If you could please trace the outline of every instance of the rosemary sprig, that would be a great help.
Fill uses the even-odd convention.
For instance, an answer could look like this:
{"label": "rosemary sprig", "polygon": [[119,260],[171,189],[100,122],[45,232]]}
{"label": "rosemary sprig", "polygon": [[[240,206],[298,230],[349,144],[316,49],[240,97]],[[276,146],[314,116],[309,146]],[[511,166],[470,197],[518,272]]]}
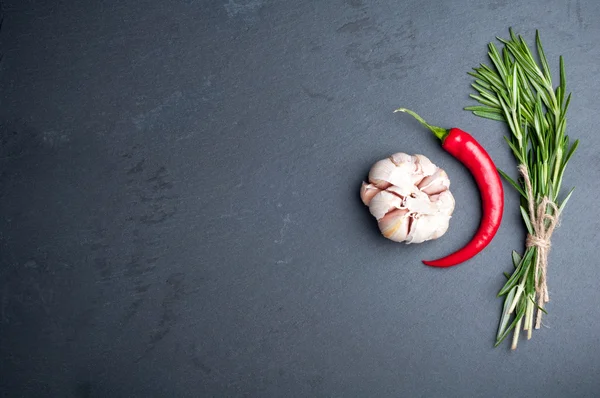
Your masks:
{"label": "rosemary sprig", "polygon": [[[482,105],[464,108],[478,116],[507,123],[511,133],[510,137],[504,137],[518,163],[525,166],[530,177],[535,210],[543,197],[557,203],[566,166],[577,148],[579,141],[571,143],[566,132],[566,115],[572,94],[566,94],[566,74],[562,55],[559,62],[560,78],[558,86],[554,89],[549,65],[537,30],[536,41],[537,62],[523,37],[517,35],[510,29],[510,39],[497,38],[503,46],[500,52],[493,42],[489,44],[489,57],[493,66],[481,65],[469,73],[475,80],[472,86],[478,93],[470,96]],[[546,312],[535,298],[541,293],[536,290],[536,282],[540,276],[536,265],[540,248],[530,245],[522,256],[513,251],[512,258],[515,269],[512,275],[507,275],[508,280],[497,296],[506,297],[499,325],[496,341],[496,347],[514,330],[512,349],[517,347],[521,325],[527,333],[527,337],[531,339],[535,309]],[[500,170],[501,175],[521,194],[521,213],[529,235],[534,235],[524,179],[515,180]],[[572,193],[572,189],[558,206],[558,212],[562,212]],[[549,207],[543,212],[553,212]]]}

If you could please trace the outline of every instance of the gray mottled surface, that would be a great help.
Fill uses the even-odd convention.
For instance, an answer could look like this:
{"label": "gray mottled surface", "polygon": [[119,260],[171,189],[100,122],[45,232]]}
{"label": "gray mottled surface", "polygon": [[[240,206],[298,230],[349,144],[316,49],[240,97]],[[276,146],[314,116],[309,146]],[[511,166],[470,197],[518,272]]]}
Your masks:
{"label": "gray mottled surface", "polygon": [[[344,1],[222,0],[63,1],[6,0],[1,36],[0,177],[0,392],[7,397],[295,396],[426,397],[592,397],[600,395],[600,270],[597,253],[600,228],[598,118],[600,51],[600,3],[591,0],[555,1]],[[469,174],[408,116],[391,114],[395,106],[411,107],[436,124],[469,130],[484,144],[500,167],[513,173],[516,167],[502,138],[504,127],[461,111],[469,103],[470,68],[486,60],[486,44],[497,35],[506,36],[509,25],[532,41],[535,27],[540,29],[554,67],[559,54],[566,56],[570,89],[574,92],[568,131],[584,143],[566,173],[566,185],[579,187],[554,238],[549,277],[551,299],[545,327],[515,352],[492,346],[502,301],[495,296],[510,265],[510,250],[522,250],[524,235],[514,192],[507,191],[505,219],[494,243],[473,261],[445,271],[426,267],[419,260],[444,255],[470,239],[480,214],[477,190]],[[410,247],[381,239],[373,220],[358,199],[358,187],[373,162],[396,151],[425,154],[449,172],[457,204],[450,231],[438,241]]]}

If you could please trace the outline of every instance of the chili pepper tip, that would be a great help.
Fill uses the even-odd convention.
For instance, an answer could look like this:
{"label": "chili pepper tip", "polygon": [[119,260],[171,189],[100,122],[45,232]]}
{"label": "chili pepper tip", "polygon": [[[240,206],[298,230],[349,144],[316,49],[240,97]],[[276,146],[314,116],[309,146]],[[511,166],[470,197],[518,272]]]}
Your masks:
{"label": "chili pepper tip", "polygon": [[422,260],[422,263],[428,266],[442,268],[444,268],[452,266],[459,264],[457,263],[440,263],[439,260]]}

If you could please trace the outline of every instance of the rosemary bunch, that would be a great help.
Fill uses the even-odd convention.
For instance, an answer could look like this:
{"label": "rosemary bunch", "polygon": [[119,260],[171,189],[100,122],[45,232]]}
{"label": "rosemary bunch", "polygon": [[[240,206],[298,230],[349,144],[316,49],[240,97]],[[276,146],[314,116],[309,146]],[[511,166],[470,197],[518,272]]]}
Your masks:
{"label": "rosemary bunch", "polygon": [[504,137],[519,165],[521,176],[516,181],[500,170],[500,174],[522,195],[520,209],[528,234],[526,249],[522,256],[513,250],[512,257],[515,269],[512,275],[504,273],[508,280],[497,295],[506,297],[496,339],[496,347],[514,330],[512,349],[516,348],[522,326],[530,339],[534,325],[534,311],[538,312],[535,328],[539,328],[544,305],[548,300],[545,278],[545,268],[551,235],[560,214],[571,196],[572,189],[561,202],[557,202],[566,166],[578,146],[578,139],[571,144],[566,130],[566,114],[572,94],[566,94],[566,85],[564,61],[560,56],[560,80],[558,86],[554,89],[550,70],[538,32],[536,32],[536,47],[539,60],[535,59],[525,40],[510,29],[510,40],[497,38],[503,46],[501,51],[491,42],[488,53],[492,66],[482,64],[469,74],[476,79],[472,86],[478,93],[470,96],[482,105],[464,108],[481,117],[507,122],[511,133],[510,137]]}

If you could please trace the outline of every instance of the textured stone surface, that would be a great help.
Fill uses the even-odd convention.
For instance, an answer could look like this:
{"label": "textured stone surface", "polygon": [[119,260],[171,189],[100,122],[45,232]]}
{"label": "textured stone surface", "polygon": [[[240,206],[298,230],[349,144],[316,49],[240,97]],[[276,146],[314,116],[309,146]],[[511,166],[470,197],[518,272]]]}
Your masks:
{"label": "textured stone surface", "polygon": [[[600,3],[590,0],[556,1],[321,1],[245,0],[39,1],[5,0],[0,49],[4,55],[0,72],[0,395],[33,397],[296,396],[433,397],[498,396],[591,397],[600,394],[600,331],[597,249],[600,227],[597,177],[600,161],[597,135],[600,50]],[[569,87],[574,93],[567,131],[583,143],[566,174],[565,187],[578,186],[553,241],[549,272],[550,295],[546,326],[511,354],[506,346],[492,348],[502,302],[494,296],[504,282],[502,272],[511,270],[510,251],[523,249],[524,234],[516,194],[507,188],[505,217],[497,238],[480,256],[458,267],[443,270],[424,267],[419,260],[444,255],[466,243],[478,226],[479,197],[469,172],[444,152],[432,136],[407,115],[391,114],[398,105],[413,109],[435,124],[468,130],[487,148],[499,167],[516,176],[515,164],[502,137],[507,132],[501,124],[479,119],[462,110],[469,102],[470,68],[486,61],[486,44],[497,36],[506,36],[511,25],[531,42],[538,27],[555,71],[559,53],[566,57]],[[407,246],[385,240],[357,194],[372,162],[398,151],[424,154],[449,173],[457,205],[448,233],[437,241]]]}

